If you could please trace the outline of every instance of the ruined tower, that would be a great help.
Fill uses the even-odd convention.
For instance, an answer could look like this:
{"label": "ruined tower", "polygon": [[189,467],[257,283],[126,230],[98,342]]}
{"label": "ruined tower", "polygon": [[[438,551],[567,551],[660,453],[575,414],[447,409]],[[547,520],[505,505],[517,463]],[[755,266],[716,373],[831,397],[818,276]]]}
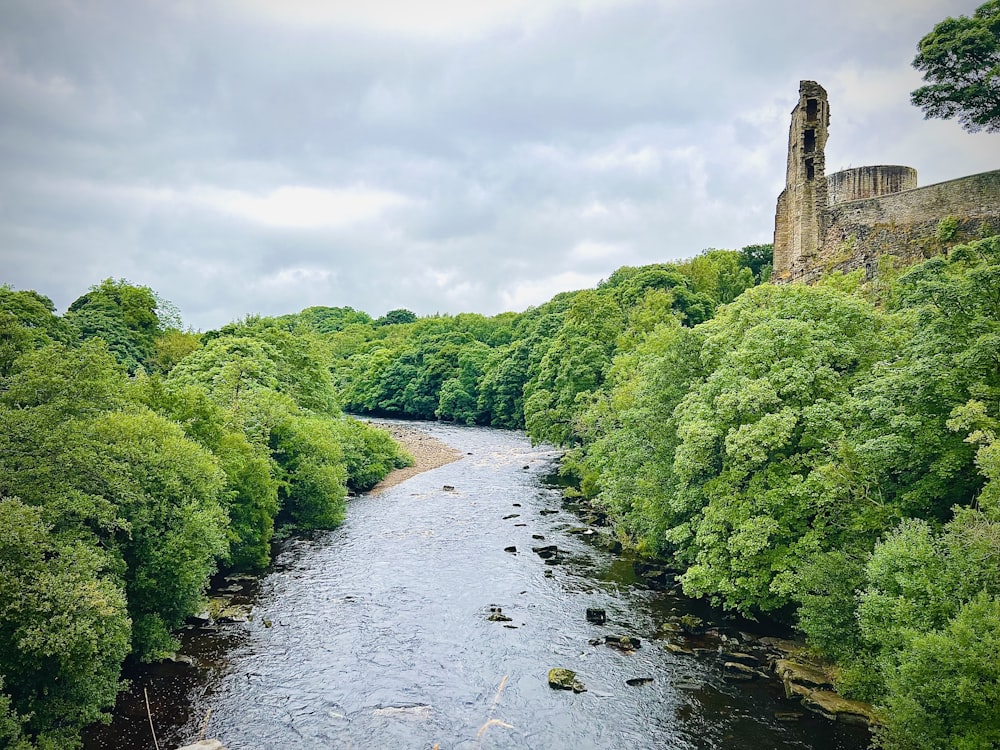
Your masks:
{"label": "ruined tower", "polygon": [[893,256],[896,263],[911,263],[947,249],[937,237],[938,223],[946,217],[954,227],[952,243],[1000,232],[1000,169],[918,188],[916,170],[908,166],[886,165],[855,167],[825,176],[825,152],[830,117],[826,91],[814,81],[800,81],[798,102],[792,111],[788,145],[786,184],[776,203],[773,282],[812,281],[826,272],[863,270],[868,277],[872,276],[885,256]]}
{"label": "ruined tower", "polygon": [[775,225],[774,248],[774,266],[776,275],[815,255],[822,238],[822,213],[828,202],[825,172],[825,146],[828,138],[829,112],[827,92],[815,81],[800,81],[798,103],[791,113],[785,189],[778,197]]}

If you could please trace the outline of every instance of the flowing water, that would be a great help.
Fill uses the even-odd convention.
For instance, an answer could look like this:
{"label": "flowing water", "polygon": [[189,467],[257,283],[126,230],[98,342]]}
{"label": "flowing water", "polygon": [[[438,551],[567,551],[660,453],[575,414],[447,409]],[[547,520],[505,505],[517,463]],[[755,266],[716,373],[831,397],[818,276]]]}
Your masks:
{"label": "flowing water", "polygon": [[[420,428],[466,454],[462,460],[415,477],[376,496],[353,498],[346,521],[338,530],[282,544],[271,571],[259,581],[240,581],[234,601],[252,608],[249,621],[186,630],[182,654],[195,662],[159,665],[131,674],[132,687],[120,700],[113,726],[89,736],[88,749],[144,750],[153,746],[143,691],[162,749],[206,736],[219,738],[232,750],[340,748],[720,748],[810,748],[859,750],[867,745],[867,732],[806,714],[790,722],[781,712],[802,712],[772,679],[735,683],[724,677],[720,656],[708,647],[696,655],[667,651],[661,624],[689,611],[711,617],[700,605],[671,593],[651,590],[636,580],[631,561],[611,554],[583,535],[571,533],[582,521],[562,504],[560,492],[541,481],[554,469],[557,453],[530,445],[521,433],[423,423]],[[550,689],[546,675],[552,666],[573,669],[588,691],[580,693]],[[638,637],[642,645],[631,653],[590,643],[611,634]],[[747,637],[734,622],[716,624],[735,651]],[[608,622],[599,625],[586,621],[586,608],[604,608]],[[545,561],[531,548],[556,544],[558,556]],[[488,620],[495,607],[511,620]]]}

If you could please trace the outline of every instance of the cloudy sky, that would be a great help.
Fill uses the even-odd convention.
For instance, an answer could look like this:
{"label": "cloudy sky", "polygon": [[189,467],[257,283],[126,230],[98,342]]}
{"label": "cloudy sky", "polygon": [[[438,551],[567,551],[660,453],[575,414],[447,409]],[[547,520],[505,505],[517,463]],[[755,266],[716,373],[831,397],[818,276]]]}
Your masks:
{"label": "cloudy sky", "polygon": [[927,121],[907,101],[920,76],[910,67],[917,41],[947,15],[971,14],[982,0],[756,0],[0,0],[0,281],[50,296],[60,310],[102,278],[115,277],[150,286],[181,309],[186,323],[205,330],[251,312],[281,314],[312,305],[349,305],[376,315],[401,306],[422,314],[522,310],[564,290],[591,287],[619,266],[687,258],[708,247],[731,248],[771,240],[776,195],[783,186],[789,116],[801,78],[817,80],[829,91],[832,117],[826,171],[875,163],[913,165],[922,185],[1000,167],[1000,135],[966,134],[955,122]]}

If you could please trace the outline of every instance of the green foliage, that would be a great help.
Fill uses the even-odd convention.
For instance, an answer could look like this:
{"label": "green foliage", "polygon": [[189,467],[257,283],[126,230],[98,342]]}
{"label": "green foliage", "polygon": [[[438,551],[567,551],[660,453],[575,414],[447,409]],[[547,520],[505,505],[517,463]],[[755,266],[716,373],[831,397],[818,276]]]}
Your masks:
{"label": "green foliage", "polygon": [[0,697],[0,737],[16,748],[30,737],[62,747],[76,747],[79,729],[103,717],[102,710],[113,703],[119,687],[118,672],[128,651],[130,627],[123,590],[104,574],[109,560],[96,546],[59,540],[45,522],[42,511],[10,498],[0,498],[0,684],[7,695]]}
{"label": "green foliage", "polygon": [[959,221],[958,217],[952,216],[946,216],[939,221],[936,227],[935,237],[942,242],[947,242],[952,240],[956,237],[959,225]]}
{"label": "green foliage", "polygon": [[0,377],[9,373],[15,360],[24,352],[55,342],[67,343],[77,338],[78,334],[68,322],[55,316],[52,300],[33,291],[16,291],[6,285],[0,285]]}
{"label": "green foliage", "polygon": [[345,511],[346,485],[348,474],[343,462],[343,449],[329,419],[289,414],[271,429],[270,446],[279,470],[279,496],[283,514],[297,527],[303,529],[332,528],[341,522]]}
{"label": "green foliage", "polygon": [[1000,0],[990,0],[979,7],[971,17],[947,18],[920,40],[913,66],[922,73],[926,84],[911,92],[911,102],[923,110],[927,118],[951,119],[955,116],[968,132],[1000,131]]}
{"label": "green foliage", "polygon": [[757,244],[743,247],[739,252],[741,266],[749,269],[752,273],[756,282],[761,283],[768,280],[773,266],[773,244]]}
{"label": "green foliage", "polygon": [[82,338],[101,338],[118,360],[131,372],[151,364],[155,351],[155,341],[162,325],[156,311],[163,304],[149,287],[131,285],[125,280],[107,279],[73,302],[68,309],[66,318],[79,329]]}
{"label": "green foliage", "polygon": [[357,311],[350,307],[329,307],[317,306],[304,309],[299,314],[282,316],[276,319],[279,324],[303,325],[308,329],[317,333],[326,334],[341,331],[350,326],[360,324],[365,325],[373,323],[372,319],[368,314],[361,311]]}
{"label": "green foliage", "polygon": [[939,748],[954,748],[958,750],[983,750],[1000,746],[1000,658],[1000,598],[982,593],[961,607],[957,613],[944,627],[914,636],[887,681],[888,692],[884,709],[885,725],[881,732],[882,746],[909,750],[935,750]]}
{"label": "green foliage", "polygon": [[339,442],[343,449],[348,488],[356,492],[369,490],[394,469],[412,465],[414,459],[403,451],[386,431],[350,418],[344,418],[335,422],[335,431]]}
{"label": "green foliage", "polygon": [[388,312],[379,318],[374,323],[375,326],[393,325],[413,323],[417,320],[417,316],[413,312],[406,309],[396,309]]}
{"label": "green foliage", "polygon": [[[341,418],[336,403],[326,341],[307,324],[250,318],[203,337],[179,331],[177,313],[147,288],[107,280],[76,301],[64,321],[54,316],[51,302],[40,295],[0,288],[0,717],[0,744],[22,750],[78,747],[80,728],[102,718],[118,689],[121,664],[127,654],[154,659],[175,649],[174,631],[202,606],[203,589],[220,562],[240,570],[265,567],[277,515],[303,528],[331,527],[343,517],[346,483],[363,490],[409,460],[384,431]],[[323,324],[333,316],[313,316]]]}
{"label": "green foliage", "polygon": [[114,501],[120,518],[128,525],[128,534],[119,536],[116,545],[127,567],[125,580],[130,612],[135,626],[134,645],[138,654],[151,657],[175,650],[168,633],[199,609],[203,585],[216,568],[216,560],[226,554],[226,515],[221,502],[226,479],[213,455],[187,438],[177,425],[149,411],[138,410],[135,414],[110,412],[96,418],[88,429],[98,447],[98,479],[114,488]]}

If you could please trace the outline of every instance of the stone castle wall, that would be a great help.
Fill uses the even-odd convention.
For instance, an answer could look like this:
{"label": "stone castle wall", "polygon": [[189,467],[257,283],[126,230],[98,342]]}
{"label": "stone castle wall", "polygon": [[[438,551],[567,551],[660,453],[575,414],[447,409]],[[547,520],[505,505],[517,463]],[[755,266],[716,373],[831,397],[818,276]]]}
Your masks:
{"label": "stone castle wall", "polygon": [[[884,165],[853,168],[825,177],[823,173],[829,116],[826,91],[813,81],[801,81],[798,103],[791,113],[786,184],[776,203],[773,280],[777,283],[812,280],[831,270],[851,271],[862,267],[870,275],[877,269],[880,257],[893,256],[905,264],[946,251],[951,244],[972,239],[988,232],[1000,232],[1000,169],[919,188],[915,169],[906,166]],[[943,236],[938,235],[939,222],[947,218],[955,225]]]}
{"label": "stone castle wall", "polygon": [[916,170],[910,167],[894,165],[878,165],[849,169],[827,176],[828,198],[828,206],[848,201],[859,200],[918,188]]}
{"label": "stone castle wall", "polygon": [[990,232],[1000,232],[1000,169],[888,195],[836,204],[823,211],[824,229],[822,241],[815,254],[798,259],[775,275],[777,281],[810,281],[827,271],[838,270],[849,272],[863,267],[870,276],[877,268],[879,258],[893,255],[905,264],[918,261],[947,250],[947,238],[939,239],[937,229],[941,220],[950,217],[956,220],[953,238],[958,241],[974,238]]}

